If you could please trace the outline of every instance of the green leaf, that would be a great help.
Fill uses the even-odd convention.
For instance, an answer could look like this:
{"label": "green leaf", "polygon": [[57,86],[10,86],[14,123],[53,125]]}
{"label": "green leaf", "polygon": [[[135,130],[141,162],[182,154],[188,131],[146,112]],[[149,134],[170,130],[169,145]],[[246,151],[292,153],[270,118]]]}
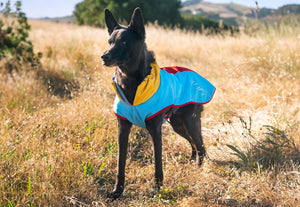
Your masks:
{"label": "green leaf", "polygon": [[235,147],[232,145],[228,145],[230,144],[226,145],[228,147],[235,152],[236,152],[235,155],[236,155],[241,159],[242,159],[244,163],[247,163],[248,161],[248,159],[246,155],[240,151]]}
{"label": "green leaf", "polygon": [[30,178],[28,178],[28,194],[31,195],[31,192],[32,186]]}
{"label": "green leaf", "polygon": [[99,169],[98,174],[100,174],[104,167],[105,163],[106,162],[102,162],[102,163]]}

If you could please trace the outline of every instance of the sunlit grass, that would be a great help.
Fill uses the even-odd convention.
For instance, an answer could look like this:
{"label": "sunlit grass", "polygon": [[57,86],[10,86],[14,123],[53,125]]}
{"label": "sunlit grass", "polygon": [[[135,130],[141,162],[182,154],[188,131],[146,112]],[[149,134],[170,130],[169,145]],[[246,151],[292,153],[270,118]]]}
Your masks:
{"label": "sunlit grass", "polygon": [[154,190],[154,167],[151,144],[148,133],[134,126],[130,139],[126,172],[126,185],[123,197],[109,204],[106,196],[113,188],[117,164],[116,121],[112,111],[114,95],[110,83],[115,69],[102,67],[100,57],[107,47],[107,30],[101,29],[35,21],[30,21],[33,30],[30,35],[35,51],[43,53],[42,66],[36,71],[15,73],[11,75],[0,74],[0,139],[2,145],[0,149],[0,206],[7,206],[64,206],[73,204],[101,206],[109,205],[164,206],[162,205],[199,206],[226,205],[231,206],[270,206],[274,205],[291,206],[299,206],[299,193],[300,189],[299,176],[299,155],[295,154],[272,165],[261,168],[245,166],[240,158],[227,146],[232,145],[247,157],[246,151],[253,150],[249,133],[241,122],[240,116],[249,124],[248,117],[251,117],[251,135],[262,143],[266,137],[261,130],[265,124],[272,126],[292,139],[298,151],[300,146],[299,71],[300,42],[298,36],[287,32],[276,33],[271,31],[252,35],[239,34],[235,36],[207,36],[195,33],[159,28],[152,26],[146,28],[148,49],[153,50],[160,66],[178,65],[193,69],[213,83],[217,89],[214,99],[206,105],[202,120],[204,140],[208,156],[203,166],[199,168],[189,159],[191,151],[190,146],[183,138],[173,132],[169,124],[163,126],[163,143],[164,185],[160,191]]}

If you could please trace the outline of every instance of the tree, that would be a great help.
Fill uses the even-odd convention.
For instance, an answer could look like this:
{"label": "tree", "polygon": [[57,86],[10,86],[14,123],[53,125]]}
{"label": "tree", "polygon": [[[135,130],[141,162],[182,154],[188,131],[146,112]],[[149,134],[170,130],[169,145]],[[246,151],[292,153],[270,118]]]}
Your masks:
{"label": "tree", "polygon": [[78,24],[84,24],[103,27],[105,26],[104,15],[104,11],[107,7],[114,15],[116,19],[120,22],[125,24],[129,21],[134,8],[139,7],[142,9],[145,23],[152,22],[156,22],[160,25],[164,25],[173,26],[180,23],[182,19],[179,12],[179,8],[181,7],[181,0],[153,0],[149,1],[141,0],[85,0],[77,5],[73,14]]}
{"label": "tree", "polygon": [[10,72],[14,70],[19,70],[21,65],[26,65],[31,67],[37,65],[39,61],[41,54],[36,55],[33,51],[33,44],[27,39],[30,28],[30,26],[27,22],[26,14],[21,11],[21,1],[17,1],[15,4],[15,11],[12,10],[11,2],[8,0],[6,4],[1,3],[0,8],[1,13],[0,20],[0,69]]}

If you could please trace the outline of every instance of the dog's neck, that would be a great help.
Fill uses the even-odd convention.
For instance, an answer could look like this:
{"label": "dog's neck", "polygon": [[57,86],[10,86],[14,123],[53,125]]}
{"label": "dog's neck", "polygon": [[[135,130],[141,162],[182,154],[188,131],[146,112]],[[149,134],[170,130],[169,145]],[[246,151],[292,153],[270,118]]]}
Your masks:
{"label": "dog's neck", "polygon": [[[143,81],[145,77],[151,73],[151,68],[150,63],[154,62],[155,60],[153,56],[152,52],[148,51],[146,45],[145,46],[143,52],[140,53],[140,57],[135,60],[130,66],[130,70],[127,68],[123,66],[118,66],[116,69],[117,82],[122,89],[128,101],[132,104],[133,104],[137,88],[138,88],[139,84]],[[125,71],[133,71],[129,73]]]}

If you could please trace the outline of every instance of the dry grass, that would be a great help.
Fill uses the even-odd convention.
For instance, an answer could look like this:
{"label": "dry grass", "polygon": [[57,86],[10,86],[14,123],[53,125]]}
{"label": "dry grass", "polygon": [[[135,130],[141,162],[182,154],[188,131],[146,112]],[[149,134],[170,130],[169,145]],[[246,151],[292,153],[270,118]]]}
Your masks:
{"label": "dry grass", "polygon": [[[203,116],[203,134],[208,153],[208,157],[201,168],[196,167],[194,163],[189,161],[190,147],[188,143],[173,132],[167,123],[163,128],[163,156],[165,180],[162,191],[154,191],[154,168],[151,145],[146,132],[138,128],[133,128],[130,143],[126,175],[126,189],[123,197],[113,202],[107,201],[106,194],[113,189],[116,170],[116,121],[112,112],[113,94],[109,83],[115,69],[102,67],[100,57],[107,46],[107,30],[35,21],[29,21],[33,28],[30,37],[34,44],[35,50],[43,53],[42,66],[38,70],[9,75],[0,73],[0,137],[2,146],[0,150],[0,206],[67,206],[71,205],[84,206],[160,206],[167,205],[192,206],[298,206],[300,197],[300,168],[299,164],[300,128],[300,75],[300,40],[294,32],[277,34],[276,31],[249,36],[241,34],[236,36],[208,36],[177,30],[166,30],[152,26],[147,28],[147,40],[148,48],[154,51],[160,66],[180,65],[196,70],[214,84],[217,90],[213,101],[206,106]],[[279,162],[269,166],[263,166],[258,170],[246,168],[235,163],[240,161],[227,146],[229,144],[235,146],[244,153],[252,151],[251,136],[260,141],[266,138],[264,125],[271,125],[285,131],[296,146],[291,150],[281,152],[283,157]],[[247,127],[241,123],[239,117],[244,117]],[[263,157],[267,154],[259,154],[257,158]]]}

